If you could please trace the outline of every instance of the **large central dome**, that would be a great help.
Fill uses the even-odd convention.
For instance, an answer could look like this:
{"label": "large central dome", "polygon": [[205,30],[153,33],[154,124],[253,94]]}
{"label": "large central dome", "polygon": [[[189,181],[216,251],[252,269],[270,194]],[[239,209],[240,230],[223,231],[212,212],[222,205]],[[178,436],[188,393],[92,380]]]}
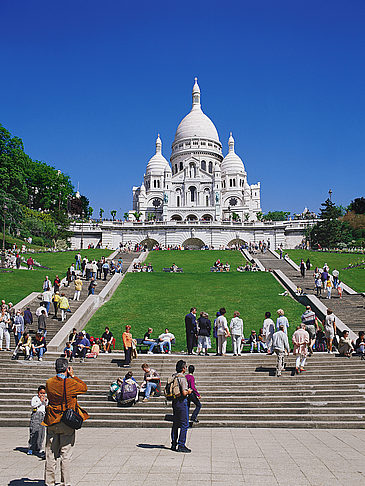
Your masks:
{"label": "large central dome", "polygon": [[212,140],[220,143],[218,133],[212,121],[205,115],[201,109],[200,100],[200,89],[197,82],[197,78],[195,78],[195,83],[193,89],[193,102],[192,109],[189,114],[185,116],[178,126],[175,136],[174,143],[180,140],[194,137]]}

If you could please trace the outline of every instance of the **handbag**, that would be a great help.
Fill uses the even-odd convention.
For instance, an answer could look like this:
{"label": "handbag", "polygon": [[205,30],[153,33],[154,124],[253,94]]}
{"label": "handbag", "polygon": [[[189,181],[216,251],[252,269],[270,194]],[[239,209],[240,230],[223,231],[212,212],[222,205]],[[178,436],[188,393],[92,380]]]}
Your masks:
{"label": "handbag", "polygon": [[71,428],[75,430],[77,430],[81,428],[83,423],[83,418],[74,410],[70,408],[70,410],[67,405],[66,388],[66,379],[64,379],[64,394],[66,409],[63,413],[62,416],[61,421]]}

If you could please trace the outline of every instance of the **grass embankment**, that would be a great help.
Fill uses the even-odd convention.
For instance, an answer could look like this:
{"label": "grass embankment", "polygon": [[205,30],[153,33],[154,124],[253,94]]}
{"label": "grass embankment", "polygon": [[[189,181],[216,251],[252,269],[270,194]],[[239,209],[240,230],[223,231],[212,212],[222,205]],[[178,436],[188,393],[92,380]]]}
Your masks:
{"label": "grass embankment", "polygon": [[312,251],[296,249],[294,250],[285,250],[293,261],[300,265],[301,258],[305,261],[309,258],[313,269],[317,266],[321,268],[326,262],[329,266],[331,271],[336,268],[340,273],[340,279],[352,288],[358,292],[365,292],[365,266],[356,268],[344,269],[351,264],[357,264],[362,262],[365,260],[365,256],[363,255],[324,252],[320,251]]}
{"label": "grass embankment", "polygon": [[[247,338],[253,328],[258,332],[263,322],[265,311],[270,311],[276,319],[276,310],[283,307],[294,331],[304,307],[290,298],[277,295],[284,291],[271,274],[262,272],[246,272],[240,273],[236,271],[237,266],[246,262],[239,251],[162,251],[150,253],[147,262],[151,262],[155,271],[151,273],[135,273],[127,275],[109,302],[100,308],[86,326],[89,333],[99,337],[107,324],[116,338],[116,347],[121,349],[121,335],[126,324],[131,324],[134,338],[142,337],[149,326],[154,329],[153,337],[157,337],[167,326],[176,338],[176,351],[186,350],[184,317],[192,306],[196,306],[199,312],[205,310],[213,322],[216,311],[221,307],[226,307],[228,322],[233,316],[233,311],[239,310],[244,321],[244,333]],[[224,262],[228,261],[231,265],[231,273],[211,273],[210,268],[218,257]],[[184,269],[184,274],[163,273],[161,268],[171,266],[173,262]]]}
{"label": "grass embankment", "polygon": [[[7,303],[10,301],[15,304],[32,292],[38,291],[42,292],[42,282],[47,274],[52,282],[57,273],[61,279],[65,277],[67,269],[71,264],[75,262],[75,255],[79,250],[72,251],[53,253],[32,253],[30,256],[42,265],[47,266],[49,270],[35,267],[34,271],[22,270],[16,270],[4,273],[0,273],[0,299],[5,299]],[[85,256],[89,259],[98,258],[102,256],[109,256],[112,252],[109,250],[91,249],[80,251],[81,255]],[[26,258],[30,255],[23,255]]]}
{"label": "grass embankment", "polygon": [[[7,249],[8,249],[12,248],[15,243],[18,249],[22,249],[22,245],[23,245],[27,246],[25,247],[37,251],[46,249],[44,247],[26,242],[24,240],[8,235],[5,231],[5,244]],[[4,233],[0,232],[0,239],[2,245],[3,238],[3,234]]]}

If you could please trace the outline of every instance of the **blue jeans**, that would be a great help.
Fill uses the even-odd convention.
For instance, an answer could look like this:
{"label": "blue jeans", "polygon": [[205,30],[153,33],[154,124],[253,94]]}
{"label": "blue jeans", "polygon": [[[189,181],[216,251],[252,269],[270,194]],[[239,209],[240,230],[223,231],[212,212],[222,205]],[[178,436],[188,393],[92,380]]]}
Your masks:
{"label": "blue jeans", "polygon": [[[177,399],[172,402],[173,412],[173,423],[171,433],[171,438],[172,446],[185,446],[187,432],[189,425],[189,412],[188,408],[187,397],[182,400]],[[178,436],[178,430],[180,427],[180,433]]]}
{"label": "blue jeans", "polygon": [[22,332],[18,331],[20,332],[15,332],[14,334],[15,342],[16,346],[17,346],[22,335]]}
{"label": "blue jeans", "polygon": [[152,390],[155,390],[157,386],[157,383],[150,381],[148,381],[147,384],[145,392],[145,398],[148,399]]}
{"label": "blue jeans", "polygon": [[143,341],[143,343],[141,344],[145,345],[150,346],[149,348],[149,352],[152,352],[154,348],[157,344],[156,342],[147,341]]}
{"label": "blue jeans", "polygon": [[38,329],[38,333],[39,331],[45,338],[47,333],[46,329]]}
{"label": "blue jeans", "polygon": [[161,353],[165,352],[164,351],[164,346],[167,345],[169,351],[171,351],[171,341],[169,340],[165,340],[167,341],[163,341],[159,343]]}
{"label": "blue jeans", "polygon": [[45,348],[43,347],[41,348],[39,348],[35,350],[35,352],[34,354],[32,349],[30,355],[33,356],[34,356],[35,353],[38,357],[38,358],[42,358],[45,352]]}
{"label": "blue jeans", "polygon": [[50,302],[44,302],[44,305],[46,309],[47,313],[48,314],[50,306]]}

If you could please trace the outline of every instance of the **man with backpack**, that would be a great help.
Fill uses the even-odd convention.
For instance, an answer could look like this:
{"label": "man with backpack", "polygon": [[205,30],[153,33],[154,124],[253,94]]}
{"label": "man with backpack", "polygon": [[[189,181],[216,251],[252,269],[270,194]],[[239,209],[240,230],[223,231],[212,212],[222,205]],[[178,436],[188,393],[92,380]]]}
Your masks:
{"label": "man with backpack", "polygon": [[[193,392],[188,386],[187,378],[184,376],[187,370],[187,365],[185,361],[179,360],[176,364],[176,372],[167,382],[165,390],[165,395],[168,400],[172,400],[173,416],[173,423],[171,433],[171,450],[173,451],[185,453],[189,453],[192,451],[185,446],[187,432],[189,424],[188,396]],[[180,433],[178,435],[178,429],[180,429]]]}

